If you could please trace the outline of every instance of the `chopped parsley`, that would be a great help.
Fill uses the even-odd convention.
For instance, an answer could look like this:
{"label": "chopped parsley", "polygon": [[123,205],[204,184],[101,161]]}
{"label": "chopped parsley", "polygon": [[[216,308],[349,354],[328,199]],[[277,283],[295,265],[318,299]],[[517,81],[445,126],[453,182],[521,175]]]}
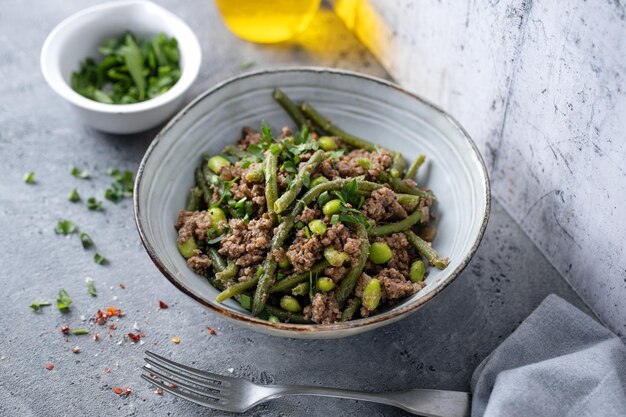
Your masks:
{"label": "chopped parsley", "polygon": [[68,200],[73,203],[78,202],[82,199],[81,198],[76,188],[73,188],[68,197]]}
{"label": "chopped parsley", "polygon": [[89,334],[89,330],[85,328],[81,328],[73,330],[72,330],[69,332],[73,335],[84,335]]}
{"label": "chopped parsley", "polygon": [[92,278],[87,277],[85,280],[87,287],[87,291],[91,296],[96,297],[97,295],[96,287]]}
{"label": "chopped parsley", "polygon": [[34,184],[35,182],[35,172],[31,171],[32,172],[27,172],[24,177],[24,182],[28,184]]}
{"label": "chopped parsley", "polygon": [[46,306],[50,306],[51,304],[50,302],[34,301],[29,307],[34,311],[39,311],[42,307]]}
{"label": "chopped parsley", "polygon": [[80,233],[79,237],[82,245],[84,249],[87,249],[93,246],[94,244],[91,238],[88,234],[83,232],[84,233]]}
{"label": "chopped parsley", "polygon": [[89,197],[87,200],[87,207],[89,210],[98,211],[102,211],[103,209],[103,203],[102,201],[98,201],[95,197]]}
{"label": "chopped parsley", "polygon": [[90,175],[89,172],[82,170],[79,169],[75,167],[73,167],[70,172],[74,177],[82,179],[90,179]]}
{"label": "chopped parsley", "polygon": [[132,172],[127,170],[122,172],[118,169],[111,169],[106,173],[113,178],[113,182],[110,187],[105,192],[105,198],[115,203],[118,203],[126,197],[132,197],[133,193],[134,185],[133,175]]}
{"label": "chopped parsley", "polygon": [[69,235],[70,234],[76,233],[77,229],[77,227],[72,221],[68,220],[59,220],[56,228],[54,229],[57,234]]}
{"label": "chopped parsley", "polygon": [[108,261],[106,258],[106,257],[99,253],[95,253],[94,256],[94,261],[95,263],[100,265],[104,265],[108,263]]}
{"label": "chopped parsley", "polygon": [[239,67],[241,70],[245,70],[250,68],[256,65],[256,63],[252,61],[248,61],[250,62],[245,62],[240,64]]}
{"label": "chopped parsley", "polygon": [[57,302],[57,308],[61,311],[65,312],[69,310],[70,305],[72,304],[72,300],[69,296],[66,290],[62,289],[59,292],[56,302]]}

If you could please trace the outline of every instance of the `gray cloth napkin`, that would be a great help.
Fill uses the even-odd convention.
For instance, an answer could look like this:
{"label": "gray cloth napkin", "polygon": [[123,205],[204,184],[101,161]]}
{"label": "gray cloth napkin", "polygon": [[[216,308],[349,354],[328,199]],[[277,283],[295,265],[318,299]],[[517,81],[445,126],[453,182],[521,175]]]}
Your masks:
{"label": "gray cloth napkin", "polygon": [[472,388],[473,394],[472,417],[541,417],[626,416],[626,346],[617,336],[588,316],[556,295],[550,295],[542,303],[515,331],[478,366],[472,377]]}

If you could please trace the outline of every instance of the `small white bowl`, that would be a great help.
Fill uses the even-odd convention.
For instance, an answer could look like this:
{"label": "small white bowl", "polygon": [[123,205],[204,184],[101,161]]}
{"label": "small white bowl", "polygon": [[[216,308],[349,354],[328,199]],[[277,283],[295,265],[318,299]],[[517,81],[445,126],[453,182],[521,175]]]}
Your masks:
{"label": "small white bowl", "polygon": [[[143,131],[153,127],[171,117],[182,104],[186,92],[197,77],[201,61],[201,50],[198,40],[191,29],[178,17],[154,3],[144,0],[122,0],[103,4],[85,9],[67,18],[54,28],[45,41],[41,53],[41,68],[45,79],[55,91],[73,106],[85,123],[99,130],[119,134],[125,134]],[[98,57],[98,48],[103,40],[122,34],[128,30],[140,38],[150,37],[162,32],[177,39],[181,57],[181,77],[173,87],[162,95],[143,102],[131,104],[107,104],[94,101],[80,95],[71,88],[70,82],[72,73],[79,70],[81,64],[87,57]]]}

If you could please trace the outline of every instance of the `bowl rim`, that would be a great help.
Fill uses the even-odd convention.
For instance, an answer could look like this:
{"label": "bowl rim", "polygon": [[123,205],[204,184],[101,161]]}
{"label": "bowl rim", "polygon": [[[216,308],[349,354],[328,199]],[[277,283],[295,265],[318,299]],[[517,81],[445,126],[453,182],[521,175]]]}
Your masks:
{"label": "bowl rim", "polygon": [[[176,100],[188,90],[198,76],[202,59],[201,47],[197,37],[193,31],[182,19],[163,7],[149,0],[117,0],[85,8],[65,18],[52,29],[45,40],[40,53],[40,67],[44,77],[51,88],[60,96],[75,106],[85,109],[102,113],[113,114],[132,114],[149,110],[166,105]],[[179,49],[190,56],[198,57],[189,61],[196,64],[182,69],[181,76],[177,83],[164,93],[156,97],[141,102],[128,104],[115,104],[101,103],[84,97],[72,89],[64,78],[60,84],[55,78],[52,67],[51,46],[58,36],[68,29],[68,27],[89,15],[96,15],[108,10],[120,8],[125,8],[136,5],[152,8],[157,12],[162,21],[170,21],[184,32],[188,32],[189,42],[179,43]]]}
{"label": "bowl rim", "polygon": [[[330,333],[357,328],[364,332],[375,327],[380,323],[406,316],[415,311],[444,290],[465,268],[474,255],[484,236],[491,210],[491,190],[487,168],[478,148],[466,130],[450,115],[429,101],[413,93],[407,91],[398,85],[387,80],[353,71],[319,67],[308,67],[304,66],[273,69],[264,69],[246,73],[229,78],[200,94],[171,119],[154,138],[143,157],[136,175],[133,197],[134,220],[141,240],[150,258],[163,275],[177,288],[191,298],[210,310],[253,327],[259,326],[271,330],[282,332],[296,332],[300,334]],[[156,252],[146,237],[142,222],[142,212],[139,203],[139,197],[145,166],[154,150],[159,146],[160,139],[191,110],[206,97],[224,88],[232,83],[243,79],[278,73],[299,73],[330,74],[358,78],[377,83],[417,100],[436,111],[448,120],[463,136],[467,140],[480,164],[481,171],[484,178],[485,194],[485,209],[478,233],[468,253],[456,268],[429,293],[413,302],[388,311],[365,318],[335,324],[308,324],[274,323],[254,316],[226,310],[217,303],[213,304],[196,295],[176,278],[175,274],[169,272],[161,262]]]}

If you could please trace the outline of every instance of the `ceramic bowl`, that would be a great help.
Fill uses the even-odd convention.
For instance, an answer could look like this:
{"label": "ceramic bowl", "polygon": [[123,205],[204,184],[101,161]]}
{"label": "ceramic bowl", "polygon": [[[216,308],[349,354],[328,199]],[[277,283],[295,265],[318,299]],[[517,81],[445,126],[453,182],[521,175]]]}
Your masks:
{"label": "ceramic bowl", "polygon": [[[466,266],[477,249],[487,224],[490,208],[490,189],[485,165],[474,143],[461,126],[441,109],[387,81],[350,72],[316,68],[300,68],[254,72],[230,79],[202,94],[178,114],[157,136],[143,158],[136,179],[134,201],[135,219],[141,239],[150,257],[170,282],[187,295],[209,309],[253,330],[280,336],[300,338],[332,338],[352,335],[390,324],[416,311],[448,286]],[[389,148],[401,151],[409,162],[421,152],[428,156],[428,164],[419,172],[419,182],[432,188],[438,199],[436,206],[438,234],[434,242],[435,249],[451,259],[448,268],[442,271],[431,268],[423,290],[377,315],[343,323],[323,325],[304,325],[270,322],[254,317],[232,300],[222,304],[214,301],[218,291],[203,278],[192,271],[178,252],[176,242],[177,234],[173,226],[179,210],[184,207],[189,190],[194,184],[194,169],[200,163],[202,152],[220,153],[224,146],[235,142],[243,126],[259,127],[264,119],[276,130],[293,124],[281,107],[272,100],[272,89],[279,87],[294,100],[307,100],[342,129]]]}
{"label": "ceramic bowl", "polygon": [[[181,107],[186,92],[197,77],[201,61],[201,51],[199,43],[193,32],[181,19],[154,3],[142,0],[126,0],[106,3],[85,9],[67,18],[54,28],[45,41],[41,53],[41,69],[48,84],[77,111],[82,120],[87,124],[99,130],[111,133],[124,134],[139,132],[153,127],[163,122],[173,115]],[[111,37],[118,36],[127,31],[131,31],[140,38],[150,37],[162,32],[177,39],[181,57],[181,78],[171,89],[159,96],[143,102],[130,104],[109,104],[97,102],[81,96],[71,88],[70,82],[72,73],[80,68],[80,63],[88,57],[96,57],[98,48],[102,41]]]}

